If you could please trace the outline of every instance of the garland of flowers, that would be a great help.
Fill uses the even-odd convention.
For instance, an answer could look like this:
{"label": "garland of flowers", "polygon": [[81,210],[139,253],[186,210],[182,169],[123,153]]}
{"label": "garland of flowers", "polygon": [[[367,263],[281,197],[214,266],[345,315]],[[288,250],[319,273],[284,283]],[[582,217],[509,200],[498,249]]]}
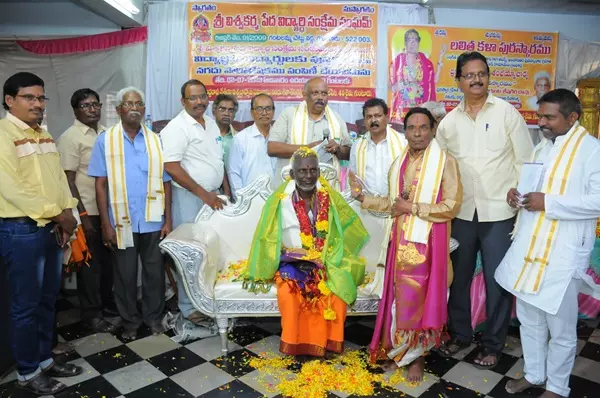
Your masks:
{"label": "garland of flowers", "polygon": [[[317,214],[314,229],[311,224],[306,208],[306,204],[305,200],[301,199],[292,204],[299,222],[302,247],[308,253],[302,258],[309,261],[320,260],[322,257],[322,252],[326,241],[329,228],[329,212],[330,202],[329,195],[325,187],[326,182],[321,178],[321,186],[316,193],[316,206]],[[337,317],[335,312],[331,306],[331,291],[326,284],[326,273],[322,272],[318,276],[320,279],[317,284],[317,289],[311,289],[307,283],[307,289],[312,290],[308,296],[314,297],[319,295],[329,297],[328,304],[324,311],[324,318],[327,320],[335,320]]]}

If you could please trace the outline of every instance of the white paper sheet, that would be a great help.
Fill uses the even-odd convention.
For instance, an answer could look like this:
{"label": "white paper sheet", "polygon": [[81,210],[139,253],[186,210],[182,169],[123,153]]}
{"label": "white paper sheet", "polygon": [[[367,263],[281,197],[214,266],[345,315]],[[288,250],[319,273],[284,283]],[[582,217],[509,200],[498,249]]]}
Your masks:
{"label": "white paper sheet", "polygon": [[538,184],[543,172],[543,163],[524,163],[522,167],[517,188],[518,192],[523,196],[526,194],[537,191]]}

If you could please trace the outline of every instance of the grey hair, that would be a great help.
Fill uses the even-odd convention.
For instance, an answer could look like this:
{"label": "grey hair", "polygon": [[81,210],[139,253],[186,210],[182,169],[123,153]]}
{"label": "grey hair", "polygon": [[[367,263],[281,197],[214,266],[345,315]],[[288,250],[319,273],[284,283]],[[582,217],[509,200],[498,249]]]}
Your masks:
{"label": "grey hair", "polygon": [[143,92],[137,88],[132,86],[130,86],[122,89],[117,93],[116,97],[117,101],[117,105],[121,105],[123,103],[125,95],[132,92],[136,93],[140,96],[142,101],[145,102],[145,96]]}
{"label": "grey hair", "polygon": [[538,71],[534,76],[534,80],[533,78],[534,85],[536,84],[538,80],[543,78],[547,79],[550,84],[552,84],[552,80],[550,75],[548,72],[544,71]]}
{"label": "grey hair", "polygon": [[447,112],[443,103],[439,102],[431,101],[429,101],[425,103],[420,106],[428,110],[429,110],[436,119],[440,117],[444,116],[448,113]]}

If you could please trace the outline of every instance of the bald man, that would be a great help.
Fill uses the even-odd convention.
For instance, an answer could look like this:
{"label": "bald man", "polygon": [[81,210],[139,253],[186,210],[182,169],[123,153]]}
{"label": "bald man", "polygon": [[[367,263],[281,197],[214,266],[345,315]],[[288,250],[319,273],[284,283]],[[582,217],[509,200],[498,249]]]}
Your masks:
{"label": "bald man", "polygon": [[328,136],[329,140],[325,145],[325,150],[333,155],[330,162],[339,170],[339,160],[349,160],[351,143],[348,133],[346,123],[338,113],[328,107],[328,85],[322,78],[314,78],[307,81],[303,90],[304,101],[296,107],[289,107],[283,110],[281,114],[277,119],[271,130],[267,148],[269,156],[278,158],[273,186],[278,186],[280,182],[280,170],[288,164],[293,153],[303,146],[315,147],[323,142],[324,138]]}

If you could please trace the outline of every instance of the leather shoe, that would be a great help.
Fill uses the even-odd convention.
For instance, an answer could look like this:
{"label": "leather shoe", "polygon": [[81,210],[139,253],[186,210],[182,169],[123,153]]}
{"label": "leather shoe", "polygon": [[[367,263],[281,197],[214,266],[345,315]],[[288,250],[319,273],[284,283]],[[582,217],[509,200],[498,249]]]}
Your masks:
{"label": "leather shoe", "polygon": [[52,379],[46,374],[44,372],[40,372],[40,373],[31,379],[25,382],[19,381],[17,382],[16,387],[20,389],[26,390],[36,395],[44,396],[45,395],[54,395],[62,391],[68,387],[59,381]]}
{"label": "leather shoe", "polygon": [[71,377],[79,375],[83,372],[83,368],[69,363],[65,363],[65,364],[58,362],[55,360],[51,366],[41,371],[50,377]]}

